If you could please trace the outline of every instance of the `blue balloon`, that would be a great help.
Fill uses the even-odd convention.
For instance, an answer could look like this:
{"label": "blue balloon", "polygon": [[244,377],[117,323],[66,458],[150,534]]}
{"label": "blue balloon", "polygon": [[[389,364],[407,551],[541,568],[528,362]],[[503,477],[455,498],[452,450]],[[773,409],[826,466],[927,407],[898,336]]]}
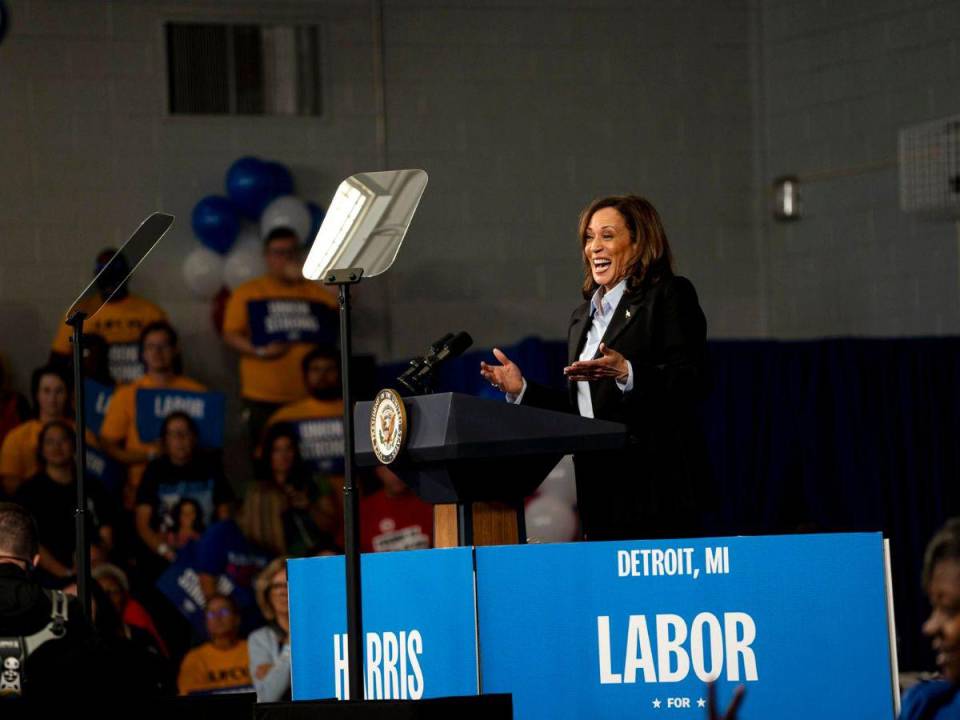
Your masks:
{"label": "blue balloon", "polygon": [[203,198],[194,207],[191,218],[193,231],[205,246],[221,254],[227,254],[236,239],[239,229],[239,220],[233,204],[227,197],[210,195]]}
{"label": "blue balloon", "polygon": [[241,213],[251,219],[256,220],[269,202],[274,198],[273,189],[275,171],[271,170],[270,164],[250,156],[246,156],[239,159],[232,164],[226,175],[226,189],[230,198]]}
{"label": "blue balloon", "polygon": [[283,164],[276,162],[268,162],[267,166],[269,173],[271,186],[270,190],[272,195],[270,201],[284,195],[290,195],[294,194],[294,185],[293,178],[288,168]]}
{"label": "blue balloon", "polygon": [[307,205],[311,215],[312,224],[309,238],[304,240],[311,242],[316,236],[325,216],[325,212],[323,208],[314,202],[308,202]]}

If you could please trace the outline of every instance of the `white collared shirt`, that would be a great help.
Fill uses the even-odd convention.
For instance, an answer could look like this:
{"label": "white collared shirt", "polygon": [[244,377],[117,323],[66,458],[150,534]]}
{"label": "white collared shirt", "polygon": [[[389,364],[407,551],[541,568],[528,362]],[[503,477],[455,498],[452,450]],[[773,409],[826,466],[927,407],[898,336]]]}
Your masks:
{"label": "white collared shirt", "polygon": [[[578,359],[582,361],[594,359],[598,352],[601,340],[614,316],[614,313],[624,294],[627,280],[623,279],[611,290],[606,292],[600,286],[590,300],[590,311],[587,319],[591,322],[582,351]],[[577,383],[576,389],[578,409],[581,416],[593,418],[594,414],[589,382],[582,381]],[[633,376],[632,365],[627,360],[628,374],[625,381],[616,380],[618,388],[624,393],[633,389]]]}
{"label": "white collared shirt", "polygon": [[[577,360],[591,360],[597,355],[600,343],[625,292],[627,279],[623,279],[611,290],[607,292],[600,286],[590,300],[590,309],[587,320],[590,325],[583,348]],[[578,410],[581,416],[593,418],[594,414],[589,382],[582,381],[577,383],[576,389]],[[631,363],[627,359],[628,374],[624,381],[616,380],[617,387],[625,393],[633,389],[634,376]],[[522,390],[516,395],[506,394],[507,402],[520,403],[528,385],[524,378]]]}

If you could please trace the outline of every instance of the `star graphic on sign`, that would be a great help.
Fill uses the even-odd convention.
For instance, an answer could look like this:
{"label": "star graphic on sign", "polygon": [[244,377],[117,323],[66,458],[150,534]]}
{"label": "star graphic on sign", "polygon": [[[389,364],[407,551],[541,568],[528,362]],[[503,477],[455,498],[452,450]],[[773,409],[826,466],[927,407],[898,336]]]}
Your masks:
{"label": "star graphic on sign", "polygon": [[698,698],[697,703],[698,708],[704,708],[706,705],[706,701],[702,698]]}
{"label": "star graphic on sign", "polygon": [[662,703],[659,699],[660,698],[655,698],[652,702],[652,704],[655,709],[659,709],[660,708]]}

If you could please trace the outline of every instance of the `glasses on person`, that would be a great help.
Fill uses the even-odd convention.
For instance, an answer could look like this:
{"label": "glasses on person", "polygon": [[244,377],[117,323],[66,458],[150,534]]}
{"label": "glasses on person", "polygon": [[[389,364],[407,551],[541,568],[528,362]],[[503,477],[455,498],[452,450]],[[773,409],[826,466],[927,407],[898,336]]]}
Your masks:
{"label": "glasses on person", "polygon": [[206,610],[206,617],[210,619],[223,618],[230,617],[233,613],[231,609],[226,607],[224,607],[217,610]]}

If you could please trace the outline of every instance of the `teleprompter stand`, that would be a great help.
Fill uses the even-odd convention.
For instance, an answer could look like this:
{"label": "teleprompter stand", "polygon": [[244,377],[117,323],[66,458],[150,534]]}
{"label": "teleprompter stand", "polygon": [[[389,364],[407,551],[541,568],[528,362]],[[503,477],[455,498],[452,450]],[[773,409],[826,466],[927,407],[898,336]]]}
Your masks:
{"label": "teleprompter stand", "polygon": [[107,262],[67,311],[65,323],[72,327],[72,347],[76,441],[75,446],[75,461],[77,492],[75,519],[77,588],[83,614],[88,618],[92,618],[90,600],[90,552],[86,534],[86,428],[84,408],[83,347],[83,323],[94,316],[126,282],[143,260],[172,225],[175,216],[163,213],[153,213],[145,219],[133,234]]}
{"label": "teleprompter stand", "polygon": [[344,525],[346,594],[350,698],[364,698],[363,675],[363,650],[359,505],[358,491],[353,476],[354,433],[351,390],[349,373],[351,353],[351,327],[350,286],[361,281],[363,274],[361,267],[329,271],[324,279],[325,284],[339,287],[339,304],[341,359],[341,379],[344,409],[343,425],[344,441]]}

